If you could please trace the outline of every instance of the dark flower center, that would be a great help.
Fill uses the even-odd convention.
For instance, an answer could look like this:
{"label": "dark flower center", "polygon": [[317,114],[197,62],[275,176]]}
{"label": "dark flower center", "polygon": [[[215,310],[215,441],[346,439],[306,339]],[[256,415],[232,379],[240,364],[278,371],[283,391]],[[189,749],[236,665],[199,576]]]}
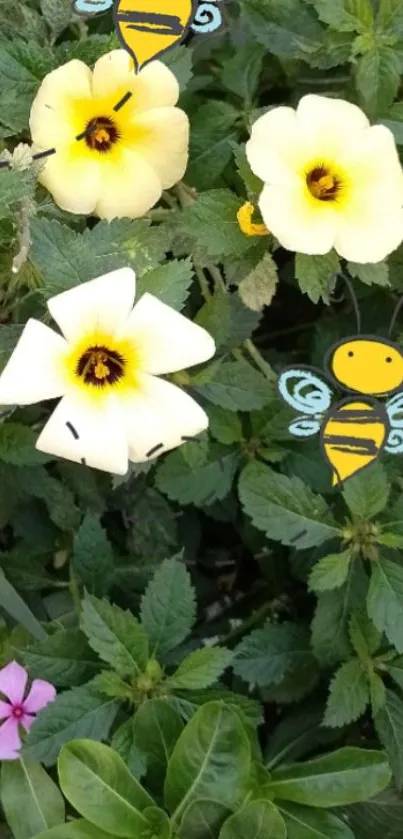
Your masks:
{"label": "dark flower center", "polygon": [[24,712],[22,707],[20,706],[14,706],[13,709],[12,713],[14,718],[19,719],[22,717]]}
{"label": "dark flower center", "polygon": [[102,152],[106,152],[119,140],[120,136],[115,124],[109,117],[100,116],[89,121],[85,129],[85,140],[87,145],[90,149]]}
{"label": "dark flower center", "polygon": [[339,179],[334,175],[324,166],[317,166],[306,175],[306,182],[309,190],[314,197],[321,201],[331,201],[335,200],[342,184]]}
{"label": "dark flower center", "polygon": [[119,353],[106,347],[94,345],[88,348],[81,356],[77,364],[76,371],[76,375],[83,379],[84,383],[90,385],[98,387],[116,384],[123,377],[125,368],[125,360]]}

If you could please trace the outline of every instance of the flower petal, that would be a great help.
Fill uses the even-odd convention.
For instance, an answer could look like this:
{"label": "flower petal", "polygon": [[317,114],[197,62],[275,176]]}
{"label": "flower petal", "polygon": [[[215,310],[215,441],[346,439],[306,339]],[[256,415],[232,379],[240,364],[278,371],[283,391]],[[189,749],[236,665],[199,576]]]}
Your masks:
{"label": "flower petal", "polygon": [[125,328],[125,335],[133,339],[139,355],[141,368],[148,373],[161,374],[177,371],[207,361],[215,354],[215,344],[213,339],[207,331],[182,315],[149,293],[145,293],[135,306]]}
{"label": "flower petal", "polygon": [[10,717],[0,728],[0,760],[10,760],[19,758],[18,752],[21,746],[21,741],[18,728],[18,722],[14,717]]}
{"label": "flower petal", "polygon": [[341,220],[335,242],[335,248],[342,257],[350,261],[360,263],[375,263],[381,261],[397,248],[403,239],[403,208],[388,207],[388,194],[386,191],[374,200],[374,196],[357,204],[348,213],[344,214]]}
{"label": "flower petal", "polygon": [[341,137],[344,142],[349,143],[354,139],[354,135],[358,135],[370,125],[368,118],[358,106],[344,100],[313,94],[309,94],[301,98],[296,111],[298,123],[308,134],[315,133],[320,141],[320,135]]}
{"label": "flower petal", "polygon": [[59,294],[48,300],[48,307],[52,316],[68,340],[72,341],[78,337],[82,338],[86,331],[90,332],[96,329],[104,330],[112,336],[121,330],[132,309],[135,295],[135,273],[130,267],[124,267],[107,273]]}
{"label": "flower petal", "polygon": [[307,156],[301,131],[298,124],[295,111],[288,107],[278,107],[271,110],[258,119],[252,126],[251,138],[246,145],[246,155],[253,172],[266,183],[292,185],[298,182],[298,172],[303,166]]}
{"label": "flower petal", "polygon": [[126,474],[128,467],[128,444],[124,430],[124,419],[115,398],[95,395],[86,399],[70,396],[63,398],[54,411],[35,444],[38,450],[80,463],[84,463],[88,466],[116,474]]}
{"label": "flower petal", "polygon": [[122,217],[137,218],[145,214],[160,199],[162,192],[162,184],[160,179],[151,167],[137,152],[122,145],[120,149],[120,154],[115,158],[106,156],[102,163],[100,192],[95,211],[99,217],[109,220]]}
{"label": "flower petal", "polygon": [[91,71],[84,62],[74,59],[67,63],[47,74],[40,86],[31,108],[30,117],[30,129],[33,142],[37,149],[46,149],[66,142],[73,139],[75,132],[75,128],[72,124],[71,115],[73,103],[78,100],[91,99]]}
{"label": "flower petal", "polygon": [[260,197],[259,205],[265,224],[284,248],[307,254],[325,254],[331,250],[335,242],[338,220],[338,211],[332,207],[331,203],[315,201],[309,198],[308,190],[303,185],[293,188],[266,185]]}
{"label": "flower petal", "polygon": [[46,705],[54,700],[56,696],[56,689],[52,684],[44,680],[39,679],[35,679],[32,684],[31,688],[23,704],[24,712],[31,714],[36,713],[46,706]]}
{"label": "flower petal", "polygon": [[63,394],[65,385],[63,375],[63,369],[62,360],[68,346],[63,338],[48,327],[31,318],[26,325],[10,359],[6,365],[0,377],[0,404],[15,404],[26,405],[58,397]]}
{"label": "flower petal", "polygon": [[35,716],[28,714],[24,713],[20,719],[19,721],[20,723],[26,731],[29,731],[32,725],[35,720]]}
{"label": "flower petal", "polygon": [[153,170],[159,178],[164,189],[169,188],[178,182],[183,176],[187,167],[189,136],[189,122],[185,113],[178,108],[166,107],[148,111],[131,120],[131,129],[133,133],[135,151]]}
{"label": "flower petal", "polygon": [[362,133],[356,141],[348,144],[341,159],[342,166],[346,168],[350,175],[353,194],[359,189],[367,191],[369,197],[374,190],[382,189],[388,192],[388,203],[383,207],[379,207],[379,213],[384,217],[391,202],[396,202],[400,207],[403,203],[403,172],[392,132],[384,126],[376,125]]}
{"label": "flower petal", "polygon": [[12,705],[19,705],[23,702],[24,693],[28,677],[27,672],[18,662],[13,661],[0,670],[0,692],[6,696]]}
{"label": "flower petal", "polygon": [[85,141],[78,141],[74,139],[70,145],[60,149],[52,156],[46,159],[44,166],[39,175],[39,181],[51,194],[54,200],[62,209],[75,214],[88,214],[93,213],[100,193],[101,175],[100,161],[95,157],[91,158],[86,155],[81,155],[81,148],[77,151],[76,145]]}
{"label": "flower petal", "polygon": [[196,435],[208,427],[208,416],[198,404],[185,392],[167,381],[144,374],[139,379],[139,389],[126,398],[124,403],[126,426],[130,446],[129,459],[135,462],[145,461],[181,444],[184,437]]}
{"label": "flower petal", "polygon": [[92,84],[92,89],[94,97],[104,98],[116,94],[118,100],[127,91],[131,91],[134,95],[126,107],[134,108],[138,111],[145,111],[153,108],[175,105],[179,97],[179,85],[175,76],[162,62],[158,61],[151,62],[137,74],[134,72],[133,61],[126,50],[114,50],[103,56],[96,62],[93,73]]}
{"label": "flower petal", "polygon": [[12,705],[7,702],[0,700],[0,719],[4,719],[10,717],[13,711]]}

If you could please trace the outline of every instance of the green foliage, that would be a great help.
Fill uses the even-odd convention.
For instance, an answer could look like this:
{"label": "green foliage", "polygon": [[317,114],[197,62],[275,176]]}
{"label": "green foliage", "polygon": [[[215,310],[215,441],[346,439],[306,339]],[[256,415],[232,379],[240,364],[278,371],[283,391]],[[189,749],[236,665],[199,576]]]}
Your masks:
{"label": "green foliage", "polygon": [[4,813],[16,839],[27,839],[47,829],[64,822],[65,816],[65,807],[63,798],[58,787],[39,763],[22,760],[6,761],[2,764],[0,788],[0,795]]}
{"label": "green foliage", "polygon": [[179,645],[189,635],[196,616],[194,591],[191,585],[190,578],[184,564],[171,559],[163,562],[150,583],[142,599],[141,606],[141,618],[142,624],[147,633],[153,655],[162,656]]}
{"label": "green foliage", "polygon": [[124,676],[141,672],[148,660],[148,640],[145,631],[129,611],[124,611],[115,605],[111,605],[106,601],[99,600],[87,594],[83,602],[82,610],[81,627],[86,636],[91,647],[105,662],[113,666],[120,675]]}

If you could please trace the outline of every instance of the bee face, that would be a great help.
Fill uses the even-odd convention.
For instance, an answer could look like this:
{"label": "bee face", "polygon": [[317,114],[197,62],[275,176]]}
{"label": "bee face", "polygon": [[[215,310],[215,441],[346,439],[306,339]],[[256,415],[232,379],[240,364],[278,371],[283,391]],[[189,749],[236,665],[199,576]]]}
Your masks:
{"label": "bee face", "polygon": [[338,384],[349,390],[368,395],[379,396],[384,396],[397,390],[403,384],[403,357],[401,351],[396,345],[385,340],[364,337],[343,341],[331,350],[328,361],[331,373]]}

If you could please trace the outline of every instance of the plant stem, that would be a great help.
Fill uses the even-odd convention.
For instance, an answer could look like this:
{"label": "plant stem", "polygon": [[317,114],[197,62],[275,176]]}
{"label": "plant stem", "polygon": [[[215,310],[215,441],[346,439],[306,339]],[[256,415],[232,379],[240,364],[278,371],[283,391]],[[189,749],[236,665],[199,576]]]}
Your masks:
{"label": "plant stem", "polygon": [[275,382],[277,377],[271,366],[263,357],[251,339],[246,339],[243,344],[244,349],[246,350],[259,368],[263,373],[268,380]]}
{"label": "plant stem", "polygon": [[203,296],[206,301],[210,299],[212,295],[210,291],[207,278],[204,271],[201,266],[194,262],[195,273],[199,282],[200,288]]}

